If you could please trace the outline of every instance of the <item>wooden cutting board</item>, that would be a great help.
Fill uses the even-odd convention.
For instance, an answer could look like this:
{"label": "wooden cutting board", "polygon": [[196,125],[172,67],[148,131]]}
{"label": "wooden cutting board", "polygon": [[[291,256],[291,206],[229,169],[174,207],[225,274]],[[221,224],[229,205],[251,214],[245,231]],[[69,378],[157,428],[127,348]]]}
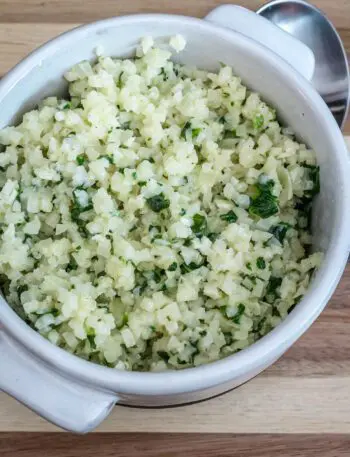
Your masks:
{"label": "wooden cutting board", "polygon": [[[350,455],[350,265],[348,265],[340,284],[328,306],[311,328],[279,361],[252,381],[225,395],[202,403],[178,408],[154,410],[135,409],[118,406],[95,433],[83,438],[67,434],[56,434],[58,430],[6,395],[0,392],[0,457],[65,456],[71,457],[92,456],[189,456],[255,456],[259,457],[294,456],[340,457]],[[0,76],[34,48],[56,35],[81,23],[121,14],[148,12],[176,13],[201,17],[220,4],[220,0],[33,0],[0,0]],[[350,52],[350,0],[312,0],[315,4],[326,12],[339,30],[348,51]],[[255,9],[262,3],[258,0],[237,0],[238,4]],[[350,121],[344,132],[350,136]]]}

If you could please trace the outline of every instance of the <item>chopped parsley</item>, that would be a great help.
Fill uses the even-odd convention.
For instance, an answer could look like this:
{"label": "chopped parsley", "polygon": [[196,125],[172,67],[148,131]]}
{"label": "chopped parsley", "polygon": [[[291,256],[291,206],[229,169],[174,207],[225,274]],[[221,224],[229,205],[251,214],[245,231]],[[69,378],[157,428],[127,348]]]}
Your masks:
{"label": "chopped parsley", "polygon": [[147,199],[147,203],[151,210],[158,213],[159,212],[170,207],[170,200],[166,199],[163,193],[160,194],[156,195]]}
{"label": "chopped parsley", "polygon": [[252,197],[249,208],[249,212],[251,215],[255,215],[261,218],[267,218],[279,212],[279,209],[277,201],[277,197],[273,195],[272,191],[275,184],[273,180],[269,178],[265,175],[260,175],[256,187],[256,195]]}
{"label": "chopped parsley", "polygon": [[166,363],[168,362],[169,358],[170,358],[168,353],[164,351],[157,351],[158,356]]}
{"label": "chopped parsley", "polygon": [[177,264],[178,263],[174,262],[168,267],[168,271],[175,271],[177,268]]}
{"label": "chopped parsley", "polygon": [[254,129],[258,130],[259,129],[264,125],[264,116],[261,114],[257,115],[256,115],[253,120],[253,125]]}
{"label": "chopped parsley", "polygon": [[96,349],[95,336],[91,334],[88,334],[87,337],[88,340],[91,348],[92,350]]}
{"label": "chopped parsley", "polygon": [[223,139],[230,139],[237,138],[236,133],[236,131],[234,130],[225,130],[223,135]]}
{"label": "chopped parsley", "polygon": [[262,257],[258,257],[257,262],[256,260],[256,265],[258,269],[265,269],[266,267],[266,263],[264,258]]}
{"label": "chopped parsley", "polygon": [[[85,226],[86,222],[80,217],[83,212],[85,212],[89,211],[93,209],[93,205],[91,201],[90,200],[86,206],[82,206],[76,196],[74,191],[73,192],[73,205],[72,205],[70,210],[71,216],[71,220],[77,224],[79,233],[82,237],[87,238],[89,234]],[[82,189],[78,187],[74,190],[83,190]]]}
{"label": "chopped parsley", "polygon": [[278,296],[278,290],[282,282],[282,278],[278,277],[271,276],[271,277],[267,286],[265,295],[265,299],[270,303],[274,301]]}
{"label": "chopped parsley", "polygon": [[207,222],[206,217],[202,215],[197,213],[192,217],[193,222],[191,227],[192,231],[196,237],[201,237],[205,235],[206,235],[207,229]]}
{"label": "chopped parsley", "polygon": [[124,312],[121,317],[121,319],[118,326],[116,327],[119,329],[123,328],[126,324],[127,325],[129,318],[128,313]]}
{"label": "chopped parsley", "polygon": [[283,244],[284,239],[289,228],[291,228],[291,225],[287,223],[282,222],[275,226],[274,226],[269,230],[280,243]]}
{"label": "chopped parsley", "polygon": [[152,278],[157,284],[161,282],[164,277],[166,271],[158,267],[155,267],[155,268],[152,273]]}
{"label": "chopped parsley", "polygon": [[79,166],[83,165],[85,162],[86,158],[85,154],[81,154],[76,157],[76,161]]}
{"label": "chopped parsley", "polygon": [[221,219],[230,223],[232,223],[236,222],[238,218],[234,211],[230,210],[228,213],[220,215],[220,219]]}
{"label": "chopped parsley", "polygon": [[122,82],[123,70],[120,74],[116,83],[116,85],[120,90],[123,86],[123,80]]}
{"label": "chopped parsley", "polygon": [[305,194],[308,198],[312,198],[320,192],[320,170],[319,166],[315,166],[305,165],[303,166],[308,169],[309,173],[309,177],[308,175],[309,180],[313,182],[313,187],[312,189],[305,192]]}
{"label": "chopped parsley", "polygon": [[113,156],[109,155],[103,155],[99,158],[103,158],[107,160],[109,160],[107,161],[111,164],[114,164],[114,160]]}
{"label": "chopped parsley", "polygon": [[65,270],[68,272],[75,270],[78,268],[78,264],[75,259],[71,254],[70,256],[70,260]]}
{"label": "chopped parsley", "polygon": [[17,288],[17,293],[19,297],[20,297],[22,293],[28,290],[28,285],[22,285]]}
{"label": "chopped parsley", "polygon": [[245,305],[241,303],[238,306],[238,308],[237,313],[230,319],[236,324],[240,324],[240,322],[241,318],[244,313],[245,309]]}
{"label": "chopped parsley", "polygon": [[219,236],[219,234],[214,232],[212,232],[207,235],[207,236],[211,242],[215,242],[215,241]]}
{"label": "chopped parsley", "polygon": [[164,67],[161,67],[160,74],[161,75],[163,76],[163,81],[167,81],[169,77],[168,76],[166,72]]}
{"label": "chopped parsley", "polygon": [[188,264],[184,263],[180,265],[181,274],[185,274],[192,271],[197,269],[201,267],[204,264],[197,264],[193,262],[191,262]]}
{"label": "chopped parsley", "polygon": [[187,135],[187,134],[191,135],[192,139],[194,139],[198,137],[202,130],[201,128],[192,128],[191,123],[192,122],[186,122],[184,126],[181,131],[181,138],[186,139]]}
{"label": "chopped parsley", "polygon": [[193,129],[192,130],[192,138],[197,138],[200,133],[203,130],[200,128],[195,128]]}

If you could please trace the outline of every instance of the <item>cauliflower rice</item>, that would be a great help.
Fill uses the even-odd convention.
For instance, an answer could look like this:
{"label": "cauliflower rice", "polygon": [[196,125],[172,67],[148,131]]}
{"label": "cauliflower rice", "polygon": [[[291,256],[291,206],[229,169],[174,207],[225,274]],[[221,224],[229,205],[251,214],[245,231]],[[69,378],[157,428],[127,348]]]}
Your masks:
{"label": "cauliflower rice", "polygon": [[155,45],[151,37],[144,38],[133,59],[117,59],[100,56],[94,65],[84,60],[64,75],[69,84],[69,99],[46,98],[36,109],[25,114],[21,124],[4,128],[0,133],[3,150],[0,155],[0,212],[1,216],[0,271],[3,291],[8,301],[29,324],[54,344],[90,361],[125,370],[152,370],[179,369],[207,363],[234,353],[252,344],[281,322],[305,294],[313,272],[321,263],[321,253],[310,253],[311,237],[309,227],[312,198],[319,190],[319,175],[314,152],[296,141],[292,133],[278,124],[274,110],[244,86],[229,66],[222,65],[217,74],[172,63],[170,49],[180,52],[186,44],[182,36],[170,39],[170,45]]}

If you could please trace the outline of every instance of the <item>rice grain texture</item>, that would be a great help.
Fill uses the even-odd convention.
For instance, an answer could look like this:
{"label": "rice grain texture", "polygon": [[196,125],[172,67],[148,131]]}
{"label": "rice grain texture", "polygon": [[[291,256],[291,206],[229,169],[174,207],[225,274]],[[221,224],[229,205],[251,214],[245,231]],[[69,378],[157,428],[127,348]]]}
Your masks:
{"label": "rice grain texture", "polygon": [[171,49],[180,53],[186,43],[182,36],[171,37],[170,46],[157,46],[151,37],[143,38],[134,58],[122,60],[99,55],[97,63],[81,62],[64,75],[69,84],[69,99],[47,98],[36,109],[25,114],[20,125],[3,129],[0,134],[3,149],[0,155],[0,271],[3,291],[8,301],[30,325],[53,343],[87,360],[124,370],[154,371],[192,367],[230,355],[250,345],[280,323],[300,300],[309,286],[312,273],[320,264],[323,255],[310,252],[311,236],[309,228],[312,200],[319,190],[319,175],[314,152],[296,141],[293,135],[278,123],[273,109],[245,87],[229,66],[223,65],[215,74],[171,62]]}

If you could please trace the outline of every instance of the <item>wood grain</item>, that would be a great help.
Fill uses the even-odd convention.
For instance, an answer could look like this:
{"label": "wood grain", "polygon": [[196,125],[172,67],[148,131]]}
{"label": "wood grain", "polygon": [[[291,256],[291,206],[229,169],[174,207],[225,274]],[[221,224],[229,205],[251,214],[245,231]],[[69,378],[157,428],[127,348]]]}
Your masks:
{"label": "wood grain", "polygon": [[[286,433],[343,433],[350,434],[349,393],[350,378],[333,376],[319,378],[297,377],[282,378],[278,377],[259,377],[231,392],[211,400],[191,405],[168,409],[145,409],[116,406],[110,416],[96,429],[95,433],[108,432],[151,432],[171,433],[176,432],[185,434],[192,433]],[[55,427],[48,423],[4,394],[0,394],[0,430],[4,432],[41,432],[60,431]]]}
{"label": "wood grain", "polygon": [[[52,433],[43,434],[31,433],[23,433],[20,437],[9,433],[5,433],[0,436],[1,457],[36,457],[40,455],[54,457],[93,457],[97,456],[110,457],[181,457],[185,456],[198,457],[339,457],[349,457],[350,435],[317,435],[313,434],[287,435],[265,434],[239,435],[225,434],[219,435],[209,434],[205,436],[201,434],[195,434],[184,437],[180,434],[161,435],[157,434],[104,434],[81,437],[69,434],[59,435]],[[45,452],[38,453],[38,443]]]}
{"label": "wood grain", "polygon": [[[41,22],[45,23],[58,22],[85,22],[118,15],[138,13],[162,13],[181,14],[200,17],[205,16],[210,10],[224,3],[236,3],[251,9],[255,10],[265,2],[261,0],[239,0],[231,2],[227,0],[152,0],[145,1],[141,0],[86,0],[82,1],[74,0],[0,0],[0,22]],[[350,4],[348,0],[313,0],[313,4],[322,9],[338,28],[349,28]]]}

